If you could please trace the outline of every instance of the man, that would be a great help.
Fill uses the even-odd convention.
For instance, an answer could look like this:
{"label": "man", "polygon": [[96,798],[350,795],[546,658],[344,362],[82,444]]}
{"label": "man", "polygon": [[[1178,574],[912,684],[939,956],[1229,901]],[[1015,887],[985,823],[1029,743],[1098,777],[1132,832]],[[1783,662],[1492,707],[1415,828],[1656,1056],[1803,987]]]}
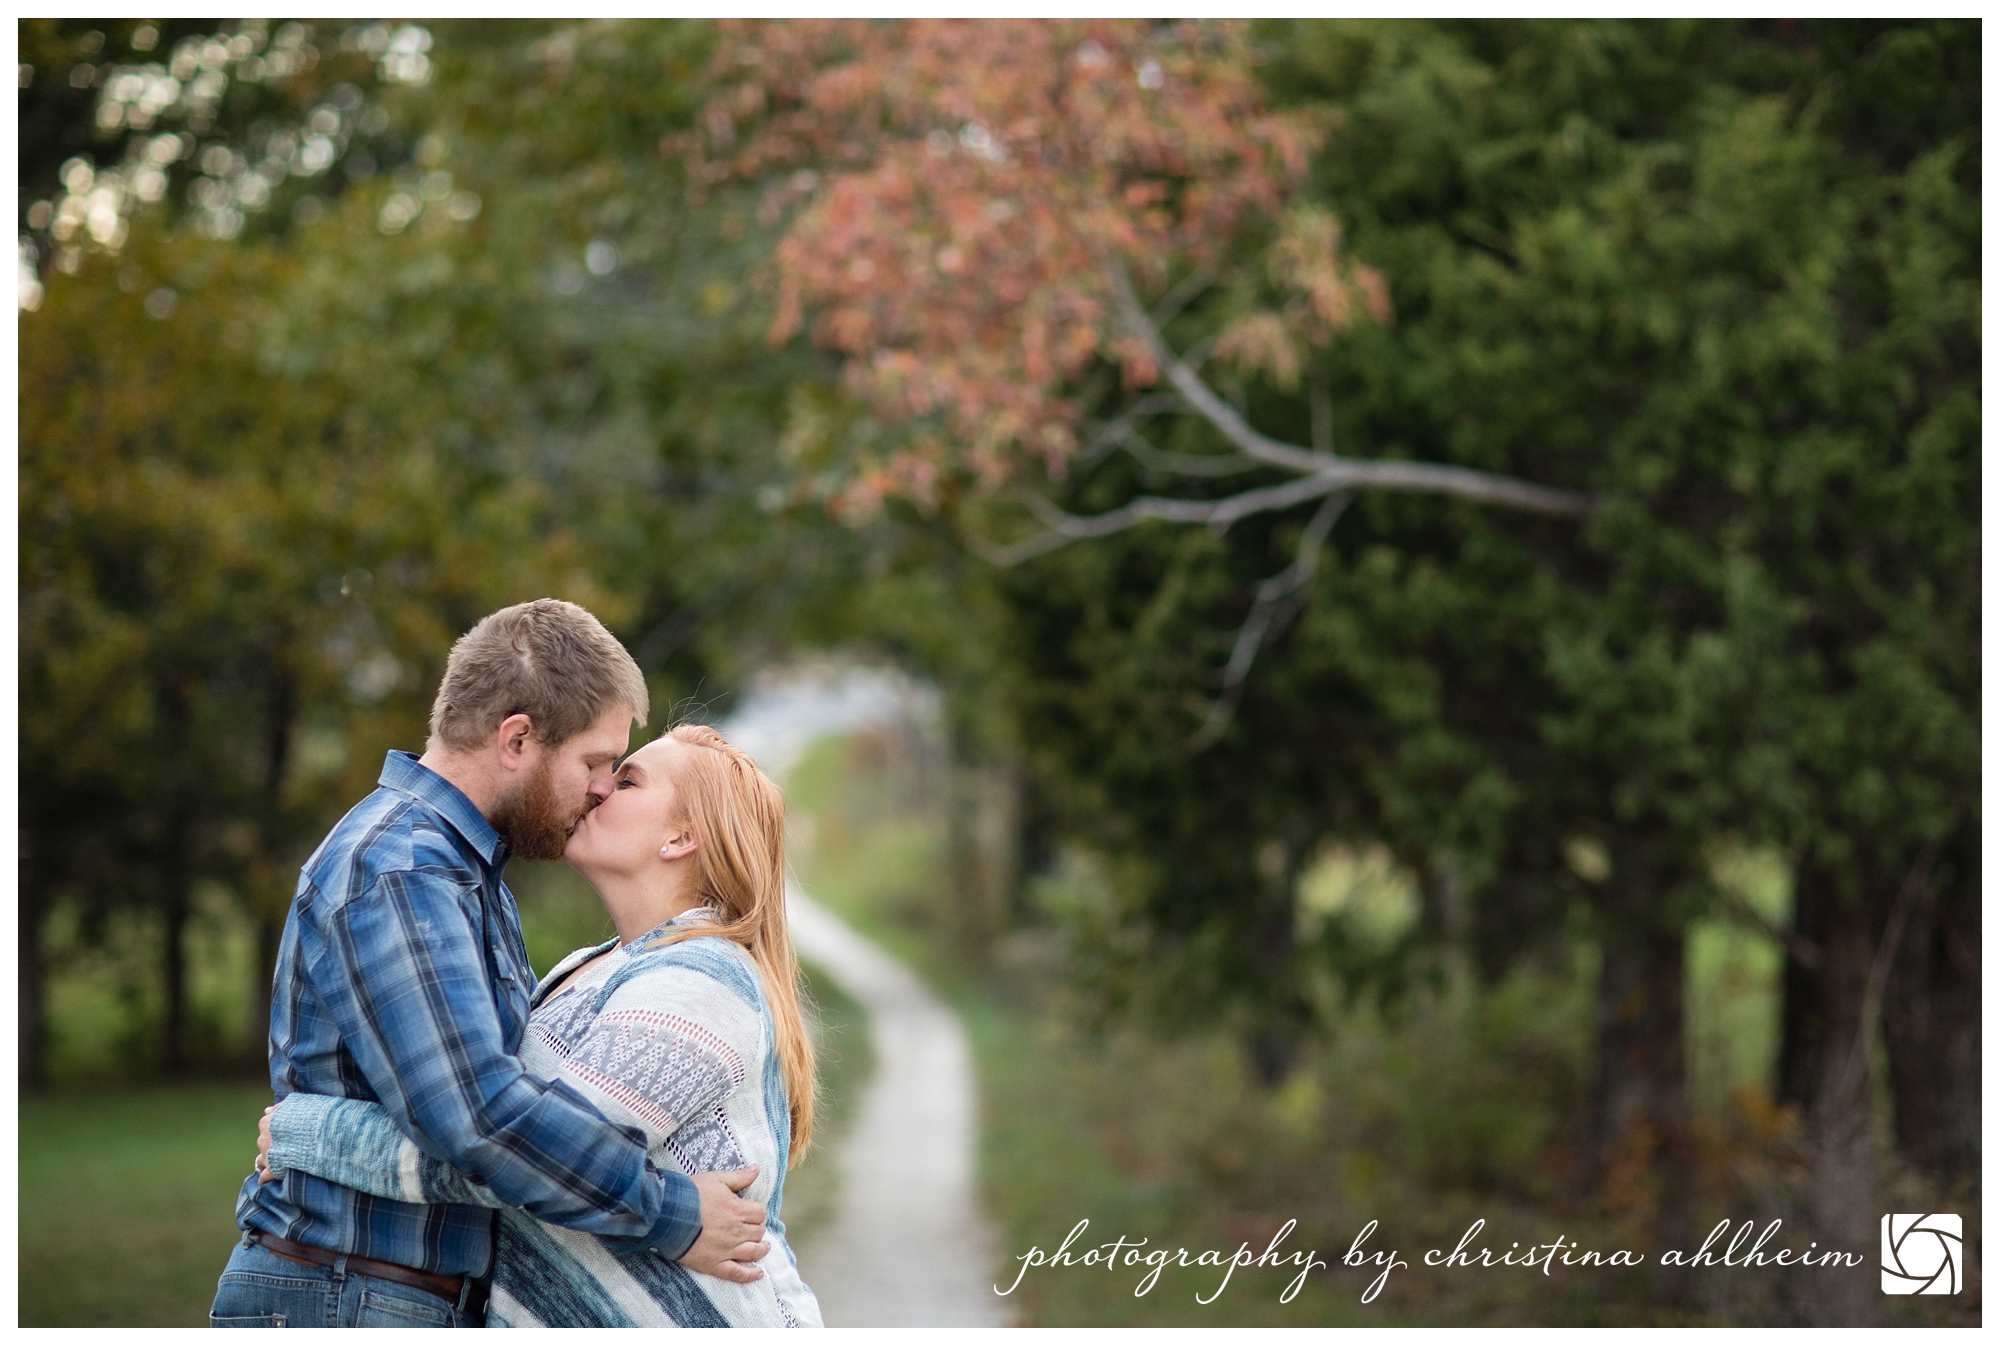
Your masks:
{"label": "man", "polygon": [[[576,605],[545,598],[490,614],[454,645],[433,709],[425,755],[390,752],[377,789],[336,826],[305,865],[280,943],[271,1012],[271,1078],[278,1098],[299,1091],[380,1101],[421,1148],[488,1183],[498,1197],[544,1220],[599,1236],[620,1252],[659,1249],[694,1269],[736,1280],[757,1279],[765,1211],[735,1195],[755,1171],[689,1177],[649,1166],[641,1132],[613,1125],[570,1087],[529,1077],[518,1061],[534,979],[502,872],[508,858],[558,859],[577,821],[608,794],[632,724],[648,718],[647,687],[630,655],[591,614]],[[481,1326],[494,1212],[474,1207],[410,1204],[373,1197],[297,1171],[269,1183],[247,1178],[235,1214],[245,1233],[223,1273],[210,1319],[214,1326]]]}

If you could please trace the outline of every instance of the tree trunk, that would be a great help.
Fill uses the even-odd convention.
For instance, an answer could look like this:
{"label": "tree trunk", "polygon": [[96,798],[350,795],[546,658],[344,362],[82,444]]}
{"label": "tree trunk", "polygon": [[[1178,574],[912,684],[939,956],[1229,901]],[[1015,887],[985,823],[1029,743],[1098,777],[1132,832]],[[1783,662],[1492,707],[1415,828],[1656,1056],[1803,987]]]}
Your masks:
{"label": "tree trunk", "polygon": [[1870,1326],[1877,1320],[1880,1296],[1872,1256],[1880,1213],[1875,1208],[1873,1107],[1868,1057],[1868,980],[1880,946],[1888,906],[1879,883],[1858,883],[1844,893],[1837,875],[1809,864],[1801,866],[1796,883],[1800,911],[1811,910],[1822,964],[1799,983],[1812,991],[1812,1004],[1797,1007],[1795,1019],[1803,1031],[1788,1052],[1789,1086],[1801,1094],[1813,1161],[1810,1205],[1813,1233],[1821,1248],[1862,1253],[1869,1258],[1862,1267],[1821,1272],[1804,1307],[1812,1326]]}
{"label": "tree trunk", "polygon": [[287,669],[282,642],[271,663],[266,746],[265,808],[260,852],[247,888],[257,933],[257,958],[253,969],[252,1016],[247,1037],[250,1056],[267,1061],[274,976],[279,946],[295,883],[278,860],[288,849],[285,792],[293,735],[296,687]]}
{"label": "tree trunk", "polygon": [[1976,823],[1960,827],[1935,870],[1927,899],[1912,912],[1909,928],[1899,942],[1883,1002],[1883,1029],[1893,1093],[1896,1146],[1902,1157],[1932,1182],[1940,1199],[1969,1195],[1979,1177],[1981,1138],[1980,842]]}
{"label": "tree trunk", "polygon": [[248,1036],[250,1055],[268,1061],[270,1021],[276,965],[285,916],[281,909],[275,916],[267,906],[257,911],[258,953],[253,1001],[253,1016]]}
{"label": "tree trunk", "polygon": [[1653,1297],[1658,1308],[1670,1311],[1687,1308],[1695,1292],[1686,1270],[1657,1260],[1668,1249],[1687,1251],[1699,1244],[1693,1226],[1697,1191],[1694,1148],[1687,1102],[1685,1008],[1686,933],[1676,898],[1692,880],[1673,839],[1636,827],[1615,831],[1605,839],[1611,869],[1596,892],[1601,958],[1595,1006],[1595,1067],[1588,1115],[1591,1122],[1588,1170],[1607,1204],[1649,1217],[1653,1247]]}
{"label": "tree trunk", "polygon": [[163,906],[162,973],[164,986],[165,1008],[162,1030],[162,1067],[169,1075],[181,1073],[187,1065],[186,959],[185,939],[189,910],[189,883],[184,868],[176,867],[167,874],[169,885]]}
{"label": "tree trunk", "polygon": [[1258,1081],[1268,1088],[1284,1080],[1296,1066],[1309,1011],[1299,989],[1296,891],[1304,850],[1299,829],[1290,837],[1269,839],[1258,848],[1254,909],[1244,915],[1253,940],[1250,946],[1251,969],[1259,994],[1247,1045]]}
{"label": "tree trunk", "polygon": [[[1688,1180],[1692,1153],[1686,1102],[1684,1011],[1685,937],[1681,931],[1635,922],[1616,922],[1606,929],[1596,1001],[1596,1073],[1592,1103],[1592,1172],[1612,1206],[1651,1211],[1656,1249],[1691,1247],[1693,1184]],[[1684,1271],[1656,1263],[1656,1295],[1664,1307],[1681,1304],[1690,1294]]]}
{"label": "tree trunk", "polygon": [[[193,875],[191,844],[199,808],[192,781],[184,781],[162,801],[158,867],[158,897],[163,929],[160,953],[164,1003],[160,1067],[169,1075],[180,1073],[186,1065],[186,971],[185,940]],[[158,688],[161,737],[178,762],[198,760],[192,750],[190,696],[187,674],[168,668],[160,670]]]}
{"label": "tree trunk", "polygon": [[[1823,986],[1825,967],[1823,960],[1814,966],[1801,961],[1795,949],[1787,947],[1782,973],[1780,1031],[1776,1098],[1780,1105],[1796,1109],[1802,1116],[1810,1112],[1824,1065],[1829,1039],[1828,1005]],[[1802,866],[1795,879],[1792,928],[1800,944],[1823,951],[1827,933],[1828,911],[1834,896],[1829,883],[1816,881],[1813,872]]]}
{"label": "tree trunk", "polygon": [[17,908],[19,925],[19,1081],[23,1087],[38,1087],[46,1083],[44,973],[41,934],[45,910],[44,898],[35,880],[32,834],[24,827],[19,833]]}
{"label": "tree trunk", "polygon": [[952,791],[949,834],[956,900],[956,940],[976,961],[984,961],[993,940],[1005,929],[1012,906],[1019,873],[1022,783],[1019,768],[1011,763],[978,763],[961,761],[951,764]]}
{"label": "tree trunk", "polygon": [[1593,1136],[1600,1172],[1608,1172],[1633,1153],[1656,1154],[1669,1134],[1684,1126],[1685,1073],[1683,1035],[1684,940],[1675,932],[1619,932],[1605,939],[1597,998],[1597,1086],[1593,1111]]}

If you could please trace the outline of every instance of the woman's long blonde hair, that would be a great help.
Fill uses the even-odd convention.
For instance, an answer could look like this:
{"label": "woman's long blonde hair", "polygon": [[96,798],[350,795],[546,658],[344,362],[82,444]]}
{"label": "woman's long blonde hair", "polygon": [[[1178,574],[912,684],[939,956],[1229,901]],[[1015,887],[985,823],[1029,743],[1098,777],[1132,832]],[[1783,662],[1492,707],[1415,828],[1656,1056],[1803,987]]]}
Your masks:
{"label": "woman's long blonde hair", "polygon": [[815,1099],[814,1051],[801,1014],[797,960],[787,925],[783,796],[749,756],[706,725],[680,724],[661,735],[701,751],[679,754],[670,770],[687,823],[695,838],[699,896],[717,915],[717,925],[676,926],[659,941],[669,943],[706,934],[720,935],[744,947],[760,970],[774,1028],[775,1046],[789,1100],[791,1131],[788,1163],[795,1163],[810,1145]]}

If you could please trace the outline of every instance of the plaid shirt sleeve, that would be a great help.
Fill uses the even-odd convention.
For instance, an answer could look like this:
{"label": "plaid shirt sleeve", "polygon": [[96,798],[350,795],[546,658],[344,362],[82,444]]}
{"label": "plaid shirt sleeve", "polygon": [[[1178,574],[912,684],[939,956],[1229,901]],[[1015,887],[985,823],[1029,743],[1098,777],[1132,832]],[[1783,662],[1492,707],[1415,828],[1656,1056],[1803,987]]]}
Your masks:
{"label": "plaid shirt sleeve", "polygon": [[691,1181],[648,1164],[644,1136],[635,1128],[614,1126],[569,1086],[536,1080],[508,1050],[486,969],[476,893],[422,868],[380,874],[331,915],[318,948],[302,948],[308,973],[367,1080],[400,1127],[438,1158],[486,1182],[498,1197],[542,1220],[602,1237],[620,1255],[655,1248],[672,1258],[684,1254],[700,1233],[699,1196]]}

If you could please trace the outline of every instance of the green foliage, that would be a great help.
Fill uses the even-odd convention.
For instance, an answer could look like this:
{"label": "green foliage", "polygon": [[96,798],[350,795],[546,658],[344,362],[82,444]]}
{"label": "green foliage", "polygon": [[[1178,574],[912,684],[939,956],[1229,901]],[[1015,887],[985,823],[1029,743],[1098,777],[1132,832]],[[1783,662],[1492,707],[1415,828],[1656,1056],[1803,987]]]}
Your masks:
{"label": "green foliage", "polygon": [[91,260],[75,278],[56,277],[41,311],[23,315],[21,495],[23,774],[37,784],[23,802],[30,910],[73,899],[92,933],[121,908],[166,912],[167,1061],[179,1064],[179,934],[197,878],[228,885],[265,921],[281,913],[309,839],[372,784],[384,747],[420,745],[427,702],[451,639],[487,609],[547,586],[617,614],[587,575],[579,541],[551,518],[535,484],[470,470],[437,441],[429,405],[398,400],[385,366],[403,354],[378,344],[314,362],[286,360],[284,320],[316,299],[313,270],[279,250],[140,233],[119,265]]}
{"label": "green foliage", "polygon": [[802,886],[819,901],[861,923],[905,956],[922,947],[924,937],[942,943],[948,910],[938,903],[939,872],[944,860],[939,761],[934,746],[910,734],[882,730],[822,739],[807,751],[786,776],[788,846]]}
{"label": "green foliage", "polygon": [[776,526],[758,491],[775,477],[772,422],[803,357],[768,353],[754,285],[761,244],[754,199],[687,196],[660,137],[691,117],[706,32],[699,24],[447,25],[427,83],[386,90],[382,105],[414,168],[360,182],[323,216],[276,239],[205,243],[160,211],[138,216],[117,256],[85,255],[22,320],[23,772],[44,784],[27,805],[32,929],[59,900],[81,903],[89,938],[120,908],[164,910],[170,965],[193,881],[205,875],[240,894],[254,920],[277,920],[309,841],[371,786],[384,748],[422,746],[424,713],[451,639],[494,606],[551,593],[583,603],[628,637],[667,711],[828,583],[848,541],[830,527]]}
{"label": "green foliage", "polygon": [[259,1112],[271,1101],[267,1087],[235,1085],[135,1090],[128,1085],[115,1092],[72,1093],[22,1100],[19,1117],[20,1199],[20,1325],[26,1327],[202,1327],[233,1243],[240,1236],[233,1219],[235,1195],[255,1156]]}
{"label": "green foliage", "polygon": [[[1155,1246],[1259,1250],[1287,1218],[1301,1221],[1288,1246],[1343,1250],[1370,1218],[1382,1221],[1382,1246],[1447,1249],[1478,1218],[1496,1249],[1562,1234],[1588,1248],[1645,1247],[1650,1234],[1627,1214],[1565,1193],[1563,1179],[1579,1163],[1578,1105],[1590,1067],[1595,948],[1581,941],[1492,985],[1450,969],[1437,989],[1414,988],[1395,1013],[1336,999],[1282,1086],[1259,1088],[1256,1063],[1234,1034],[1209,1029],[1166,1038],[1129,1023],[1094,1024],[1077,1016],[1074,995],[1096,972],[1033,928],[1003,936],[984,975],[968,975],[947,934],[953,893],[941,864],[912,886],[900,857],[914,821],[906,806],[911,759],[837,739],[816,744],[787,789],[792,817],[815,820],[796,830],[794,859],[805,885],[839,901],[844,916],[919,964],[952,970],[945,983],[971,1034],[981,1082],[981,1190],[1001,1234],[1006,1285],[1029,1246],[1050,1250],[1080,1218],[1092,1222],[1079,1247],[1125,1235]],[[1214,1305],[1195,1304],[1219,1279],[1211,1270],[1169,1270],[1147,1297],[1132,1295],[1142,1271],[1096,1267],[1030,1271],[1010,1303],[1025,1326],[1581,1325],[1666,1322],[1646,1275],[1399,1272],[1376,1304],[1358,1303],[1373,1271],[1319,1270],[1292,1304],[1276,1303],[1288,1276],[1245,1272]],[[1695,1078],[1725,1085],[1738,1065],[1731,1027],[1755,1027],[1768,1049],[1775,987],[1769,946],[1738,938],[1739,961],[1694,959],[1688,1000],[1717,1031],[1693,1034]],[[1707,1210],[1701,1228],[1744,1209],[1786,1210],[1773,1166],[1785,1132],[1766,1104],[1722,1098],[1711,1113],[1701,1167],[1741,1165],[1750,1180]],[[1716,1279],[1674,1321],[1745,1324],[1795,1321],[1787,1285],[1766,1280],[1746,1287]],[[1716,857],[1717,881],[1772,920],[1783,916],[1782,874],[1770,855],[1731,851]],[[1042,902],[1083,908],[1114,895],[1114,877],[1075,855],[1037,886]],[[828,809],[845,814],[843,848],[857,860],[836,883],[814,853]],[[1386,877],[1366,862],[1343,856],[1317,867],[1311,883]]]}
{"label": "green foliage", "polygon": [[537,976],[544,976],[571,951],[611,940],[617,932],[600,898],[581,876],[561,862],[532,862],[511,860],[504,878],[516,898],[524,943]]}
{"label": "green foliage", "polygon": [[[159,1069],[167,998],[160,952],[165,941],[165,913],[140,909],[122,911],[98,933],[88,929],[88,911],[76,902],[57,905],[42,932],[43,956],[50,972],[46,1006],[46,1068],[49,1081],[60,1088],[146,1078]],[[266,1027],[255,990],[265,975],[257,945],[258,930],[237,892],[210,880],[196,885],[184,928],[184,1048],[187,1061],[197,1068],[257,1061]]]}
{"label": "green foliage", "polygon": [[[1245,521],[1220,538],[1157,525],[1066,549],[991,578],[1003,624],[975,646],[1036,775],[1052,837],[1099,851],[1122,877],[1092,972],[1110,993],[1182,1019],[1215,1007],[1248,1016],[1279,1050],[1308,1013],[1309,966],[1340,951],[1288,947],[1295,877],[1323,841],[1384,843],[1423,880],[1419,932],[1468,935],[1491,972],[1558,935],[1580,907],[1613,938],[1673,937],[1714,900],[1704,855],[1726,833],[1844,865],[1858,887],[1893,887],[1915,852],[1977,807],[1977,149],[1963,27],[1653,23],[1341,23],[1271,25],[1266,77],[1281,97],[1329,106],[1343,121],[1315,165],[1317,190],[1347,225],[1347,247],[1389,276],[1397,321],[1339,336],[1304,374],[1328,394],[1334,443],[1344,453],[1448,461],[1603,493],[1607,504],[1580,526],[1415,495],[1363,494],[1344,513],[1296,625],[1262,654],[1227,737],[1198,756],[1187,745],[1254,582],[1286,564],[1300,520]],[[1134,460],[1110,455],[1052,487],[1075,513],[1101,512],[1159,484]],[[1250,380],[1239,391],[1256,424],[1306,441],[1312,398]],[[1232,299],[1192,303],[1169,331],[1181,349],[1212,335]],[[1609,871],[1587,881],[1565,859],[1579,837],[1603,848]]]}
{"label": "green foliage", "polygon": [[[430,33],[418,25],[377,22],[340,27],[254,18],[237,20],[45,19],[19,20],[21,143],[18,171],[22,258],[45,277],[50,267],[74,275],[86,253],[117,254],[137,215],[166,219],[216,238],[269,237],[316,218],[349,187],[386,171],[405,181],[420,171],[378,97],[396,84],[428,78]],[[36,307],[31,288],[22,306]]]}
{"label": "green foliage", "polygon": [[[617,623],[665,703],[710,696],[750,658],[779,644],[791,619],[843,585],[855,541],[816,512],[793,507],[778,441],[782,412],[793,392],[830,372],[805,350],[769,348],[771,228],[750,188],[689,185],[666,140],[689,126],[703,101],[711,36],[705,23],[590,20],[552,23],[470,21],[439,26],[436,74],[428,90],[408,93],[406,117],[427,134],[441,165],[485,203],[445,268],[432,260],[414,324],[381,305],[353,315],[356,333],[427,332],[405,367],[413,384],[429,385],[441,360],[459,381],[437,418],[459,450],[496,472],[545,484],[555,512],[588,531],[598,548],[593,575],[632,607]],[[452,237],[446,218],[430,207],[407,232],[430,240]]]}

